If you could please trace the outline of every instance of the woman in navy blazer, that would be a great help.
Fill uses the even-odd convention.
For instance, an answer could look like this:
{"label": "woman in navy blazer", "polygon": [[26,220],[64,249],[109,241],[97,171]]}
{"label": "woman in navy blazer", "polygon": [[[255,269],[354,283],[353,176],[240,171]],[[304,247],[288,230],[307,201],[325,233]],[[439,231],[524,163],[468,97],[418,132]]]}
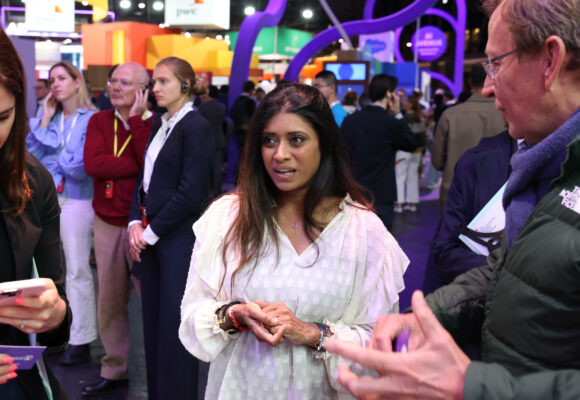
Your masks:
{"label": "woman in navy blazer", "polygon": [[159,105],[167,108],[167,113],[154,121],[153,132],[145,156],[145,164],[134,194],[129,222],[131,252],[136,262],[132,272],[141,280],[145,347],[149,399],[197,399],[198,360],[188,353],[177,338],[180,321],[180,303],[184,292],[191,255],[195,239],[192,226],[210,200],[210,183],[214,142],[213,133],[209,124],[193,107],[189,99],[196,92],[194,71],[187,61],[174,57],[162,59],[156,66],[153,75],[153,93]]}
{"label": "woman in navy blazer", "polygon": [[[53,346],[65,343],[69,337],[69,328],[72,318],[64,291],[64,264],[59,233],[59,218],[60,210],[54,185],[50,174],[38,161],[25,151],[25,137],[28,131],[23,67],[16,51],[5,33],[0,28],[0,92],[0,261],[0,282],[26,279],[31,278],[34,258],[39,276],[44,279],[45,289],[38,297],[15,297],[16,306],[0,306],[0,344],[26,346],[30,344],[28,334],[36,333],[39,344]],[[20,400],[25,399],[49,399],[37,366],[29,370],[18,370],[13,358],[0,353],[0,399]],[[47,368],[47,376],[54,400],[66,398],[64,391]]]}

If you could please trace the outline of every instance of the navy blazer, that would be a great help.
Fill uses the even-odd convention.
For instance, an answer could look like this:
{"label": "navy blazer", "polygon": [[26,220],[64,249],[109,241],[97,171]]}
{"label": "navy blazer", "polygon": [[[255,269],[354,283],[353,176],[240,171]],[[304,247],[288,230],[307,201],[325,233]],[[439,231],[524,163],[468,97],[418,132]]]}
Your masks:
{"label": "navy blazer", "polygon": [[[65,318],[59,327],[49,332],[38,334],[37,339],[40,345],[54,346],[66,343],[69,338],[69,330],[72,319],[72,314],[64,292],[65,263],[60,240],[60,209],[55,187],[51,175],[42,164],[31,155],[27,153],[26,164],[26,171],[32,193],[32,197],[22,214],[15,216],[9,212],[2,212],[14,259],[15,281],[32,278],[32,259],[35,259],[38,272],[40,277],[53,279],[60,296],[65,302],[67,306],[67,312]],[[30,399],[47,399],[37,367],[33,369],[18,371],[18,378]],[[10,326],[8,341],[10,345],[29,345],[28,334]],[[49,369],[49,377],[55,400],[60,398],[60,388]],[[0,190],[0,210],[9,210],[12,205]],[[5,259],[4,255],[0,254],[0,259]]]}
{"label": "navy blazer", "polygon": [[396,150],[413,151],[419,146],[419,139],[412,132],[404,120],[399,120],[388,114],[386,110],[379,106],[373,105],[368,105],[362,109],[345,118],[341,127],[345,137],[349,152],[352,170],[357,181],[364,186],[371,190],[377,203],[382,204],[396,201],[395,161]]}
{"label": "navy blazer", "polygon": [[433,252],[433,259],[428,262],[423,289],[427,293],[453,281],[457,276],[475,267],[486,265],[486,257],[475,253],[468,248],[458,237],[463,227],[467,226],[471,221],[508,179],[510,171],[509,163],[516,146],[515,140],[511,138],[507,130],[495,136],[481,139],[477,146],[465,152],[456,164],[447,202],[432,244]]}
{"label": "navy blazer", "polygon": [[[207,120],[196,111],[191,111],[186,114],[174,127],[159,153],[154,165],[148,192],[146,196],[141,196],[143,180],[143,169],[139,175],[133,197],[129,221],[140,219],[140,206],[145,205],[151,228],[156,235],[162,238],[178,229],[184,233],[193,236],[192,225],[194,221],[198,219],[210,200],[210,183],[213,153],[215,148],[213,132]],[[156,116],[153,122],[153,133],[149,140],[149,144],[158,131],[160,117]]]}

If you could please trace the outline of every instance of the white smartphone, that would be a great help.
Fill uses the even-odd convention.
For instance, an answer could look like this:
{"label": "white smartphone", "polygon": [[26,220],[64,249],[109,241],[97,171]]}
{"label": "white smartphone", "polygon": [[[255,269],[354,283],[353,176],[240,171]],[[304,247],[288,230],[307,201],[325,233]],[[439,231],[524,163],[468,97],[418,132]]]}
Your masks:
{"label": "white smartphone", "polygon": [[24,297],[39,296],[45,289],[45,280],[38,278],[34,279],[30,279],[17,281],[12,281],[0,283],[0,306],[17,305],[13,300],[17,297]]}

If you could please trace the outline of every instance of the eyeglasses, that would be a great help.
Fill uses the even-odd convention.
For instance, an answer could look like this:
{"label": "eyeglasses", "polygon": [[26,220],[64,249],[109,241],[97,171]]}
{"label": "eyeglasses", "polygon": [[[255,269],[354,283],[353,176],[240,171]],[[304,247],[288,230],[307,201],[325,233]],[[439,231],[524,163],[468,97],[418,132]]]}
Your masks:
{"label": "eyeglasses", "polygon": [[313,84],[312,86],[317,89],[319,89],[323,87],[328,87],[331,85],[319,84]]}
{"label": "eyeglasses", "polygon": [[133,84],[133,82],[121,79],[121,80],[116,79],[112,79],[107,82],[107,83],[109,86],[113,86],[119,83],[123,89],[127,89],[131,87]]}
{"label": "eyeglasses", "polygon": [[513,50],[488,60],[484,62],[482,62],[482,65],[487,75],[490,79],[490,80],[494,80],[495,76],[499,70],[500,64],[497,64],[497,60],[498,61],[518,51],[515,49]]}

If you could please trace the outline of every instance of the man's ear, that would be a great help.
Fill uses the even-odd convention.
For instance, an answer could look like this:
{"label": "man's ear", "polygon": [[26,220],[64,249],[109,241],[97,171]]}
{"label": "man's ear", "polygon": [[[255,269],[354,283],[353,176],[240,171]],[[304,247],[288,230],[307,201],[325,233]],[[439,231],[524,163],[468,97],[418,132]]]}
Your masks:
{"label": "man's ear", "polygon": [[563,41],[559,36],[552,35],[546,39],[542,53],[543,57],[544,87],[548,91],[558,76],[561,70],[564,66],[564,62],[566,57],[566,49]]}

